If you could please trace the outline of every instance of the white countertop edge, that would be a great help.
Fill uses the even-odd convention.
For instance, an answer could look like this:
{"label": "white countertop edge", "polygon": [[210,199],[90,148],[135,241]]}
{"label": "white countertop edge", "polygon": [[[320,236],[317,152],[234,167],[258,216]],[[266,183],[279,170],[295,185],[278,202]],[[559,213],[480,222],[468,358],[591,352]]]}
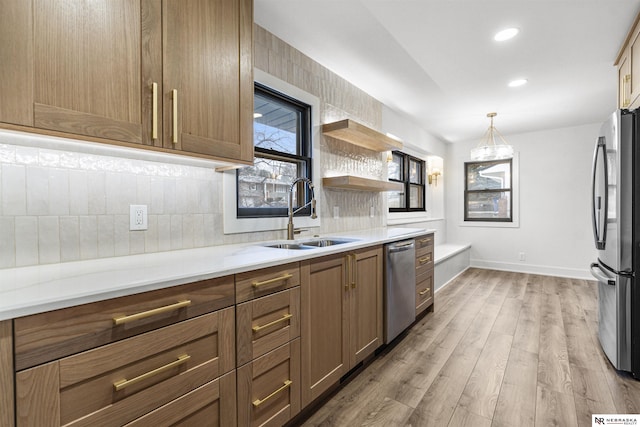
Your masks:
{"label": "white countertop edge", "polygon": [[[209,279],[320,257],[374,245],[412,238],[436,230],[420,228],[387,227],[375,229],[343,233],[330,233],[323,237],[338,237],[359,239],[353,242],[327,247],[304,250],[294,250],[267,248],[262,246],[276,241],[257,242],[118,257],[7,269],[0,269],[0,321],[88,303]],[[310,236],[295,241],[312,240]]]}

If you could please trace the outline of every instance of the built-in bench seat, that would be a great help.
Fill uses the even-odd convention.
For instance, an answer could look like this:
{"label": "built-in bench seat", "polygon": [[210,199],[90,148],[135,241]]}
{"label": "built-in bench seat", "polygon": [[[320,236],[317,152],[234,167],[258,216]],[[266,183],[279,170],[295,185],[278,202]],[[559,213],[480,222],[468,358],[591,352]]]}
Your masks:
{"label": "built-in bench seat", "polygon": [[434,246],[434,290],[436,291],[465,270],[470,267],[470,252],[471,244],[466,244],[441,243]]}

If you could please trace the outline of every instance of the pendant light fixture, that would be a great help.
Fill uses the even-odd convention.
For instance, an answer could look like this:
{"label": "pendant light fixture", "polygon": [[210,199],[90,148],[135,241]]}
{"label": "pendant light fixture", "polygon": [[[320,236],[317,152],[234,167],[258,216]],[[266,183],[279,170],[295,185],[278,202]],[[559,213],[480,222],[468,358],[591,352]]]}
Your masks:
{"label": "pendant light fixture", "polygon": [[[473,148],[470,153],[471,159],[477,161],[493,160],[511,158],[513,157],[513,147],[509,144],[506,141],[493,125],[493,118],[498,114],[495,112],[487,113],[487,117],[490,118],[490,125],[487,131],[477,147]],[[495,138],[497,135],[501,141],[497,145]]]}

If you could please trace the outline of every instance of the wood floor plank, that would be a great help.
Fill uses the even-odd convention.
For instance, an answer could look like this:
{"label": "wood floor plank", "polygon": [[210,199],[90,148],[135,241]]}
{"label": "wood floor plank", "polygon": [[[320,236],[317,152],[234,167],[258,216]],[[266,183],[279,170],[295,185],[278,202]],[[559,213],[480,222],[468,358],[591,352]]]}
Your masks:
{"label": "wood floor plank", "polygon": [[577,419],[574,399],[572,395],[558,392],[539,384],[537,389],[536,412],[535,427],[559,426],[566,427],[577,427]]}
{"label": "wood floor plank", "polygon": [[513,337],[509,335],[493,332],[491,332],[486,344],[470,377],[459,401],[458,405],[473,413],[487,418],[492,419],[498,398],[512,343]]}
{"label": "wood floor plank", "polygon": [[384,398],[383,402],[373,411],[361,425],[364,426],[378,426],[383,427],[404,425],[414,409],[389,398]]}
{"label": "wood floor plank", "polygon": [[589,281],[485,270],[472,268],[463,273],[435,295],[436,310],[421,319],[395,345],[384,348],[377,358],[306,420],[303,425],[346,427],[367,425],[408,426],[484,426],[490,423],[493,427],[568,426],[590,426],[592,413],[640,413],[640,383],[627,374],[615,371],[602,351],[597,337],[597,284]]}
{"label": "wood floor plank", "polygon": [[537,392],[538,355],[516,348],[512,347],[500,392],[493,417],[493,427],[508,427],[512,426],[525,427],[533,427],[535,420],[535,406],[536,402],[533,398]]}
{"label": "wood floor plank", "polygon": [[490,419],[486,418],[470,412],[463,408],[458,406],[456,409],[450,422],[448,425],[450,427],[489,427],[492,425]]}

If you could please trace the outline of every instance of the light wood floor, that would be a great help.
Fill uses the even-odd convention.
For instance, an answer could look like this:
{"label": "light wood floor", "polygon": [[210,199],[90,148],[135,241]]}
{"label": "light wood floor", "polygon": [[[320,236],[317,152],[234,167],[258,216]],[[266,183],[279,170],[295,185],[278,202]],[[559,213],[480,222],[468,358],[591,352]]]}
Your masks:
{"label": "light wood floor", "polygon": [[516,426],[591,426],[591,413],[640,413],[640,382],[618,373],[611,367],[599,346],[597,335],[597,298],[595,282],[543,276],[474,269],[469,269],[435,296],[435,310],[416,324],[401,341],[384,352],[307,420],[305,425],[340,426]]}

